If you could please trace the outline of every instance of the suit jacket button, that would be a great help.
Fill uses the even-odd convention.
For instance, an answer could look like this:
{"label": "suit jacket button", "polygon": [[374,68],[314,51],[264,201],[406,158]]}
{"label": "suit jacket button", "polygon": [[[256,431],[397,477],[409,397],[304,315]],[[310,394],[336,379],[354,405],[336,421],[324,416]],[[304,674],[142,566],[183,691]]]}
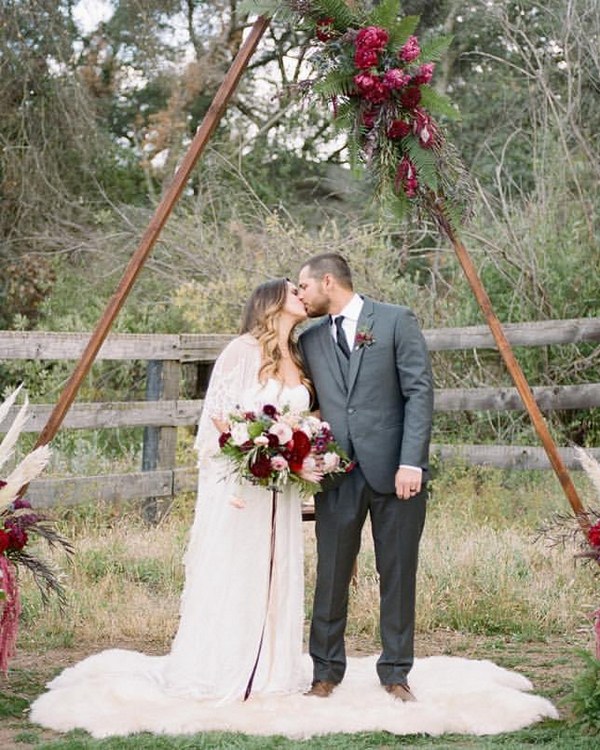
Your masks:
{"label": "suit jacket button", "polygon": [[356,412],[355,408],[348,408],[348,414],[352,414]]}

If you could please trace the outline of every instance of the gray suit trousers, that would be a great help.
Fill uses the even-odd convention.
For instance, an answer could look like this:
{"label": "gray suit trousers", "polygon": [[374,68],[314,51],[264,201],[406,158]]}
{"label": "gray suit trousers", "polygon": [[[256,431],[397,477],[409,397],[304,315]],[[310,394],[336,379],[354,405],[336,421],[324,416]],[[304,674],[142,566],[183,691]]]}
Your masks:
{"label": "gray suit trousers", "polygon": [[318,555],[316,588],[309,646],[314,665],[314,679],[340,683],[346,670],[344,636],[346,625],[350,582],[354,563],[360,547],[361,531],[368,512],[371,519],[377,567],[380,580],[380,628],[382,652],[377,664],[377,672],[382,684],[406,683],[414,658],[414,637],[416,578],[419,542],[425,521],[427,488],[410,500],[400,500],[393,494],[377,494],[367,483],[360,469],[356,467],[339,487],[317,495],[315,501],[316,534]]}

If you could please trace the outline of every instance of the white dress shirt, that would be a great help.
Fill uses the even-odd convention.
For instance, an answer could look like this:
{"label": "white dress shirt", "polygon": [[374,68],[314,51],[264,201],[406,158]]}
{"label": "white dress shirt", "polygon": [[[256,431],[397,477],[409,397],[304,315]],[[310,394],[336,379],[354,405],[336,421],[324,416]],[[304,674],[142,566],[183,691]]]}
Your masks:
{"label": "white dress shirt", "polygon": [[345,333],[350,352],[354,349],[354,345],[359,317],[363,306],[363,299],[357,294],[354,295],[345,307],[337,314],[331,316],[330,329],[333,337],[337,342],[336,334],[335,319],[341,315],[344,317],[342,327]]}

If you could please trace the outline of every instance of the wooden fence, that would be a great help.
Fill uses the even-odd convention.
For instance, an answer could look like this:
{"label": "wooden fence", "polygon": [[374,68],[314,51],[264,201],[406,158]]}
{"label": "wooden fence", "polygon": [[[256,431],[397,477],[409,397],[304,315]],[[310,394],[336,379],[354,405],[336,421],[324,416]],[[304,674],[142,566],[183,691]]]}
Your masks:
{"label": "wooden fence", "polygon": [[[99,351],[98,360],[147,360],[146,401],[75,403],[65,418],[63,429],[91,429],[129,427],[144,427],[144,446],[141,472],[84,477],[50,478],[33,481],[28,493],[37,506],[77,504],[83,500],[111,500],[139,498],[167,499],[178,493],[195,489],[197,473],[195,467],[176,467],[176,428],[196,424],[202,405],[202,399],[182,399],[181,388],[184,367],[196,367],[199,385],[205,384],[212,362],[232,336],[212,335],[112,334]],[[78,360],[88,339],[88,333],[0,332],[0,360]],[[600,341],[600,318],[578,319],[509,324],[504,327],[512,346],[532,347]],[[542,447],[494,445],[434,445],[430,451],[444,460],[459,458],[464,463],[518,469],[551,468]],[[488,410],[503,411],[524,409],[515,387],[487,388],[437,389],[435,395],[435,409],[442,412]],[[543,411],[600,407],[600,383],[566,386],[533,387],[534,396]],[[496,349],[495,343],[487,326],[424,330],[429,351]],[[25,429],[36,433],[44,426],[52,408],[51,404],[36,404],[31,406],[31,417]],[[569,468],[579,468],[570,447],[559,450]],[[591,451],[600,458],[600,448]]]}

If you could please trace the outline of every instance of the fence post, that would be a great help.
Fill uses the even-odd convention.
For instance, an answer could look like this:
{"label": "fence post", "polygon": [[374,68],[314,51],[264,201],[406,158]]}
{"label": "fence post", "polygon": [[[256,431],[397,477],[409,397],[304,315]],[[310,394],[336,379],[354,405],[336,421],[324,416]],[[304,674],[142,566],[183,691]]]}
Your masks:
{"label": "fence post", "polygon": [[[142,462],[142,471],[149,471],[160,469],[174,469],[176,464],[177,427],[144,427]],[[177,361],[162,361],[152,360],[148,362],[146,380],[146,400],[152,401],[159,400],[174,400],[179,399],[181,370],[181,363]],[[156,523],[164,513],[165,498],[148,497],[142,502],[142,513],[146,521],[150,523]]]}

